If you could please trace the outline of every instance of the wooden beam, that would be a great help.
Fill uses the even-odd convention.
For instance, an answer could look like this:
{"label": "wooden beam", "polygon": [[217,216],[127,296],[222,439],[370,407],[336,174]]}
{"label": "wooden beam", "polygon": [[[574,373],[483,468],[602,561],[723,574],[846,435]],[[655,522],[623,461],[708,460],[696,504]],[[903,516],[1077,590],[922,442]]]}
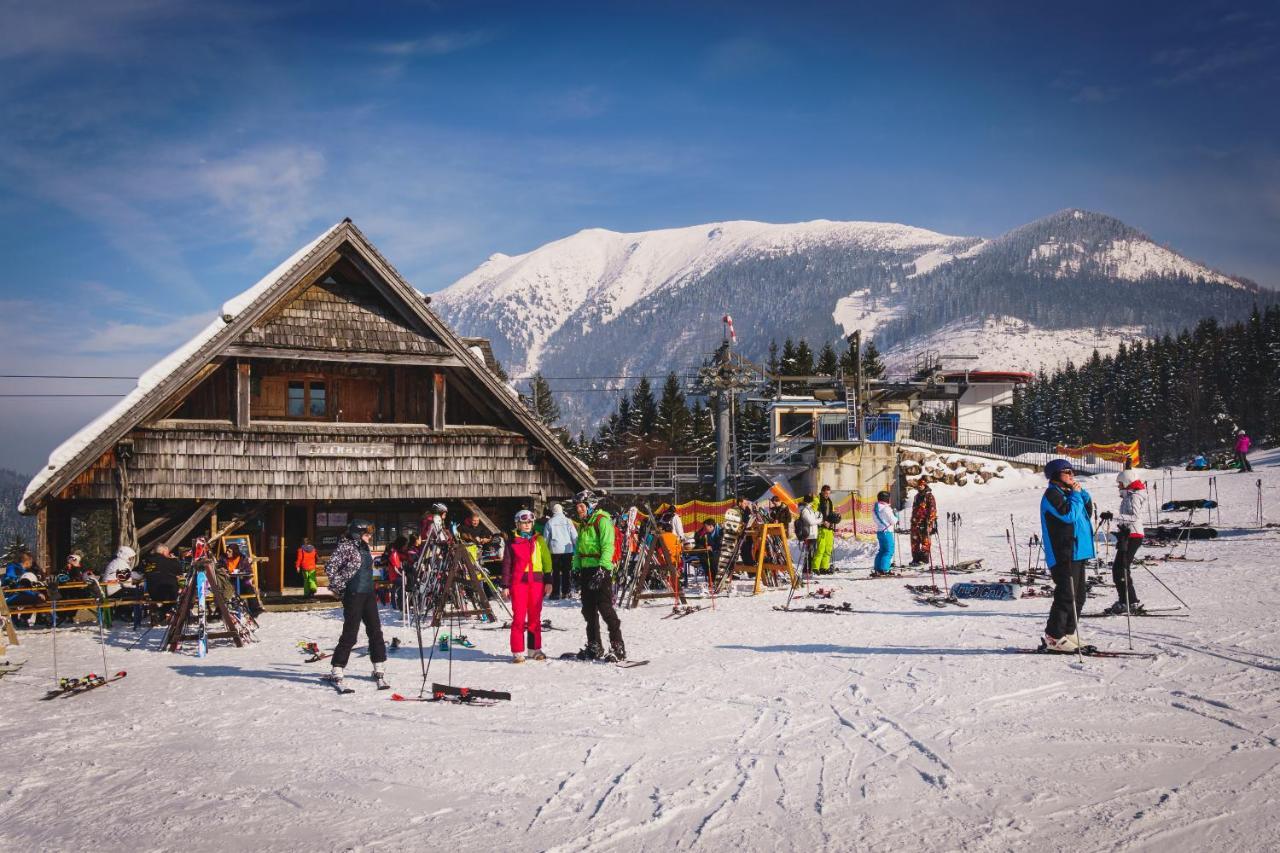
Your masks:
{"label": "wooden beam", "polygon": [[265,358],[288,360],[301,360],[363,364],[393,364],[440,367],[463,367],[463,361],[451,354],[418,354],[298,349],[234,344],[227,348],[226,353],[240,357]]}
{"label": "wooden beam", "polygon": [[479,507],[475,502],[469,499],[464,499],[460,502],[468,511],[475,514],[490,534],[500,534],[502,531]]}
{"label": "wooden beam", "polygon": [[34,558],[37,565],[56,574],[60,567],[53,565],[54,556],[52,552],[53,544],[51,540],[53,527],[50,517],[51,511],[50,504],[46,503],[38,510],[36,520],[36,537]]}
{"label": "wooden beam", "polygon": [[164,526],[173,522],[177,515],[178,510],[173,510],[149,522],[141,527],[137,531],[137,536],[139,543],[142,543],[147,535]]}
{"label": "wooden beam", "polygon": [[435,372],[433,376],[433,391],[432,400],[431,427],[435,430],[444,430],[446,422],[446,400],[447,386],[444,372]]}
{"label": "wooden beam", "polygon": [[250,408],[251,388],[250,365],[249,361],[238,361],[236,365],[236,394],[235,425],[240,428],[248,428],[250,421]]}
{"label": "wooden beam", "polygon": [[168,548],[172,549],[186,536],[191,533],[202,520],[216,509],[219,501],[213,500],[205,500],[197,507],[194,513],[168,536],[162,543]]}

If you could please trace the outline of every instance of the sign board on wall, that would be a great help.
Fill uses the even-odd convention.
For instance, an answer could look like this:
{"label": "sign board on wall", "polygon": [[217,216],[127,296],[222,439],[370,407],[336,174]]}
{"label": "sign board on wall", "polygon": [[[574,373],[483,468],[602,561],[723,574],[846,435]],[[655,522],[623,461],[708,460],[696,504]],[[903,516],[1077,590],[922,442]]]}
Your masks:
{"label": "sign board on wall", "polygon": [[296,447],[297,456],[305,457],[383,458],[389,458],[395,456],[395,446],[390,443],[355,443],[333,442],[297,442]]}

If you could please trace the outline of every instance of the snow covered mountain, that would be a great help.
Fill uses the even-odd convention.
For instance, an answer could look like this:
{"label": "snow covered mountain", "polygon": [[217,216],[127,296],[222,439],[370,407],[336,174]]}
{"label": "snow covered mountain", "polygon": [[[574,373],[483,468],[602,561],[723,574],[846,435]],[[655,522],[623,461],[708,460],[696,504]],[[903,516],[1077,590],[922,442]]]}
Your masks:
{"label": "snow covered mountain", "polygon": [[[433,304],[460,333],[491,338],[495,353],[514,378],[526,377],[538,370],[551,377],[657,376],[697,365],[721,338],[721,316],[732,314],[743,354],[763,360],[771,340],[806,338],[815,349],[858,329],[902,355],[918,342],[949,350],[947,330],[968,329],[967,346],[981,351],[993,338],[983,327],[992,318],[1010,318],[1043,341],[1021,348],[1008,322],[1002,323],[998,361],[983,366],[1031,369],[1061,361],[1063,329],[1088,330],[1081,340],[1107,350],[1136,335],[1180,328],[1209,316],[1232,320],[1275,294],[1190,260],[1112,217],[1068,209],[992,239],[947,235],[901,224],[819,221],[779,225],[741,220],[631,234],[591,228],[516,257],[498,254],[434,297]],[[561,403],[570,422],[580,426],[613,405],[608,394]],[[598,380],[593,387],[607,387],[616,380]]]}

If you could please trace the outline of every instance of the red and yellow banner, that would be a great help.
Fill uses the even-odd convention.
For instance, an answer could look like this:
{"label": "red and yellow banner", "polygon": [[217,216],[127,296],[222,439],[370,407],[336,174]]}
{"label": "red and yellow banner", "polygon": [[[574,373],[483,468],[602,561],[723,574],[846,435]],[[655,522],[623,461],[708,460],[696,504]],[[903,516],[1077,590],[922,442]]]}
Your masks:
{"label": "red and yellow banner", "polygon": [[1087,456],[1095,456],[1109,461],[1124,462],[1131,459],[1134,466],[1140,465],[1140,450],[1138,441],[1131,442],[1118,442],[1110,444],[1091,443],[1078,447],[1070,447],[1059,445],[1055,448],[1056,452],[1063,455],[1079,458]]}

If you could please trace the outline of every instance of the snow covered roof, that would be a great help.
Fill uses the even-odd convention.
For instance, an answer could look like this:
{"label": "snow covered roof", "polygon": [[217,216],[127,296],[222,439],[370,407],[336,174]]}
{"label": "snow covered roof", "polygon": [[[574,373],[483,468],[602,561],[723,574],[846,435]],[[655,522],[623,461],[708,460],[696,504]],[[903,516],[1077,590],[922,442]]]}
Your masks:
{"label": "snow covered roof", "polygon": [[[187,383],[222,350],[272,308],[309,270],[345,242],[353,246],[398,291],[406,304],[463,364],[479,367],[485,363],[470,350],[474,342],[465,342],[429,310],[418,292],[409,285],[348,218],[318,235],[248,289],[224,302],[220,314],[199,333],[141,374],[133,391],[57,447],[50,455],[46,466],[29,482],[18,508],[21,513],[31,512],[49,495],[64,486]],[[517,419],[538,438],[545,448],[585,486],[594,482],[583,464],[566,451],[546,428],[520,406],[508,406]],[[486,368],[472,371],[497,399],[507,402],[506,386]]]}

